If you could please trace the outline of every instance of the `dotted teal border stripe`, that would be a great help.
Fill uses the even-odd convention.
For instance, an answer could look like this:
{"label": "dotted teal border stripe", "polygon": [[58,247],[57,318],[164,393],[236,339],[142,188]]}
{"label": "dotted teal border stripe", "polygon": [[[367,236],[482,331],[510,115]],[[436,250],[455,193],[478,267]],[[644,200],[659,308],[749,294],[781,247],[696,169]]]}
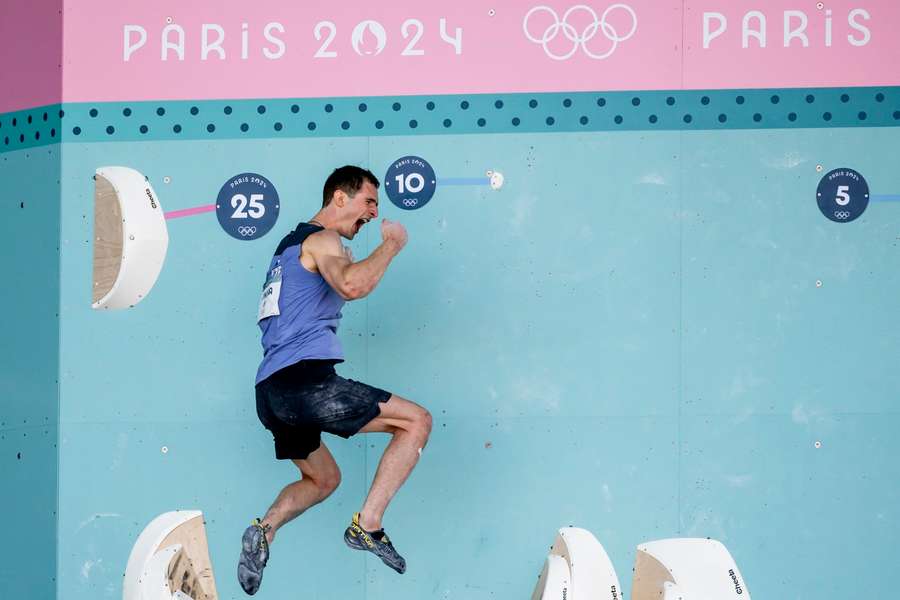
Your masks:
{"label": "dotted teal border stripe", "polygon": [[0,114],[0,153],[11,151],[60,143],[64,135],[62,123],[62,108],[59,104]]}
{"label": "dotted teal border stripe", "polygon": [[0,115],[0,152],[61,142],[75,142],[242,139],[487,133],[609,131],[687,131],[708,130],[900,126],[900,86],[877,88],[840,88],[745,90],[623,92],[419,96],[350,98],[79,103],[50,106]]}

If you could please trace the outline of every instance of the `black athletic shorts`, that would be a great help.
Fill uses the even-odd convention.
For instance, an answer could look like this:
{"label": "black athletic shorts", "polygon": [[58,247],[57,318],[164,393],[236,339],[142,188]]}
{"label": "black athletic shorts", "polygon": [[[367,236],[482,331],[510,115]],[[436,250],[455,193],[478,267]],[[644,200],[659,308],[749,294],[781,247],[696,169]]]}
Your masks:
{"label": "black athletic shorts", "polygon": [[276,459],[305,459],[320,446],[321,432],[326,432],[349,438],[380,414],[380,403],[388,402],[391,392],[338,376],[334,369],[335,360],[304,360],[277,371],[256,385],[257,414],[261,422],[274,436]]}

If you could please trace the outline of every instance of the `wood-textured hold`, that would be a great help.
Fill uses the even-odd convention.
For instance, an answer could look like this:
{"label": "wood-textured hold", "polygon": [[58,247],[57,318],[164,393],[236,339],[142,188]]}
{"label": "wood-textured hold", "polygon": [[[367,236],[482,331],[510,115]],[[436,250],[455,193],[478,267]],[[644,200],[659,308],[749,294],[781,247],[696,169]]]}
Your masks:
{"label": "wood-textured hold", "polygon": [[123,244],[123,222],[121,208],[115,190],[109,181],[98,175],[95,179],[93,277],[93,295],[92,303],[96,303],[111,290],[119,274],[122,260]]}
{"label": "wood-textured hold", "polygon": [[159,547],[162,548],[179,543],[183,548],[170,562],[169,569],[167,574],[171,592],[182,591],[194,600],[218,600],[213,571],[208,551],[208,544],[202,516],[193,519],[178,527],[168,535]]}

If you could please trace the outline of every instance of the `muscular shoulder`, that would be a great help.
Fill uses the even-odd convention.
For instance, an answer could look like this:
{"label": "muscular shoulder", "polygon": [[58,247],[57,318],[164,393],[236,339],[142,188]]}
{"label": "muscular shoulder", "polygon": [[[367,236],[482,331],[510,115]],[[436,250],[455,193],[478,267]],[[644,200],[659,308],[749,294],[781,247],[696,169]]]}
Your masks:
{"label": "muscular shoulder", "polygon": [[328,229],[324,229],[308,236],[303,244],[304,251],[308,251],[315,254],[322,253],[330,254],[335,253],[335,250],[340,250],[341,246],[341,240],[340,235],[336,232]]}
{"label": "muscular shoulder", "polygon": [[315,272],[319,272],[319,263],[323,258],[331,256],[338,256],[342,254],[342,246],[339,233],[326,229],[309,235],[303,242],[299,259],[301,263],[308,271]]}

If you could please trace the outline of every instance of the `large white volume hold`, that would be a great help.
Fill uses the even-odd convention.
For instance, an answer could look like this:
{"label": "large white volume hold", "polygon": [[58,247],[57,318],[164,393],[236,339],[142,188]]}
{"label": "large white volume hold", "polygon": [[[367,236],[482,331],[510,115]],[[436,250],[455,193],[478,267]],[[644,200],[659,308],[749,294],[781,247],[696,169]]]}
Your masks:
{"label": "large white volume hold", "polygon": [[569,566],[565,559],[560,556],[551,554],[546,558],[544,566],[532,595],[532,600],[567,600],[571,599]]}
{"label": "large white volume hold", "polygon": [[208,544],[201,511],[174,511],[162,514],[149,523],[135,542],[129,557],[123,583],[123,600],[217,600],[217,590],[208,551]]}
{"label": "large white volume hold", "polygon": [[168,234],[164,215],[158,199],[147,178],[135,169],[120,165],[97,168],[95,176],[93,280],[92,308],[97,309],[116,309],[132,307],[143,299],[153,287],[163,266],[168,246]]}
{"label": "large white volume hold", "polygon": [[550,552],[550,556],[558,556],[564,559],[568,565],[571,589],[566,600],[621,600],[621,587],[614,568],[604,548],[591,532],[585,529],[574,527],[565,527],[558,530],[558,534]]}
{"label": "large white volume hold", "polygon": [[677,538],[649,542],[638,546],[633,578],[632,600],[660,600],[660,598],[678,600],[750,600],[750,595],[742,575],[730,553],[720,541],[703,538]]}

